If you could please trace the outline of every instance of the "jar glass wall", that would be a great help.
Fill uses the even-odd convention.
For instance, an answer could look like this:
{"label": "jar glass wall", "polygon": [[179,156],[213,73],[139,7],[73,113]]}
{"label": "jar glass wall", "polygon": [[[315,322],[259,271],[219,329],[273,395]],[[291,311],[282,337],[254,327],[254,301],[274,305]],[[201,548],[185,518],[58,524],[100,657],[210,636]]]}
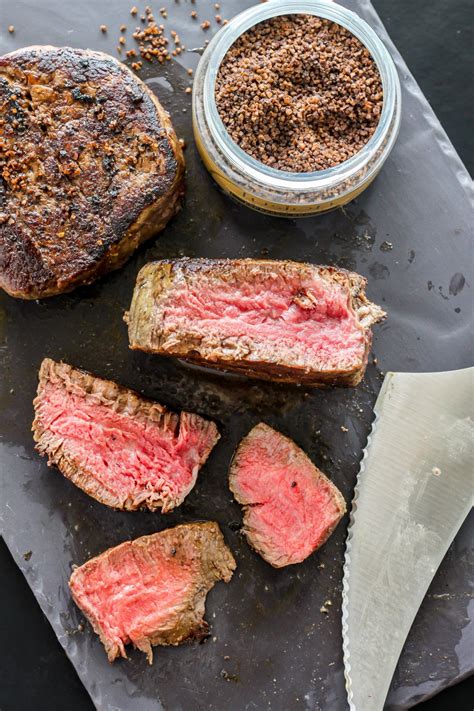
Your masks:
{"label": "jar glass wall", "polygon": [[[235,17],[215,35],[203,55],[196,71],[193,90],[193,123],[195,140],[202,159],[210,173],[223,190],[247,205],[263,212],[294,217],[323,212],[345,204],[359,195],[374,179],[391,151],[397,136],[400,122],[400,85],[394,62],[384,45],[369,25],[354,13],[328,0],[271,0],[266,3],[252,7]],[[365,146],[349,159],[332,168],[311,173],[296,173],[275,169],[260,162],[243,151],[230,137],[219,115],[215,100],[215,83],[220,64],[231,45],[251,27],[274,16],[291,14],[309,14],[330,20],[342,26],[358,38],[369,51],[379,71],[383,88],[383,104],[379,122],[373,134]]]}

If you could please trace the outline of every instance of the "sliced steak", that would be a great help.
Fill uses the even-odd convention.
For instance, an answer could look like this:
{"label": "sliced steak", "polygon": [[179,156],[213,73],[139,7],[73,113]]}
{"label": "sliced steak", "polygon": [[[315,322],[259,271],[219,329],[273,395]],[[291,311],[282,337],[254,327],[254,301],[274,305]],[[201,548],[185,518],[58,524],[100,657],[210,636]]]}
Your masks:
{"label": "sliced steak", "polygon": [[182,525],[124,543],[108,550],[74,570],[69,583],[73,598],[89,620],[104,646],[110,661],[120,656],[126,658],[125,645],[130,643],[147,654],[148,661],[152,662],[152,645],[177,645],[186,640],[202,638],[207,635],[209,627],[204,618],[206,595],[218,580],[229,582],[236,567],[235,560],[226,545],[218,525],[212,522]]}
{"label": "sliced steak", "polygon": [[371,342],[371,325],[384,316],[384,312],[365,297],[365,279],[357,274],[334,268],[287,261],[179,259],[175,261],[160,261],[148,264],[139,273],[130,310],[127,316],[131,348],[183,358],[193,362],[243,373],[253,377],[314,385],[356,385],[364,374]]}
{"label": "sliced steak", "polygon": [[35,46],[18,50],[0,58],[0,286],[13,296],[32,299],[54,295],[91,282],[103,273],[121,266],[139,244],[163,228],[176,211],[183,188],[184,161],[179,143],[168,116],[154,95],[126,66],[104,53],[65,47]]}
{"label": "sliced steak", "polygon": [[243,530],[249,542],[266,561],[276,568],[301,562],[326,541],[346,511],[345,501],[336,486],[315,466],[301,449],[293,441],[261,422],[242,440],[231,463],[229,480],[230,488],[236,499],[244,508]]}
{"label": "sliced steak", "polygon": [[174,414],[158,403],[143,398],[133,391],[65,364],[45,359],[40,367],[38,393],[34,401],[35,417],[33,424],[34,439],[39,453],[48,457],[48,463],[56,465],[65,476],[91,496],[104,504],[118,509],[133,510],[147,508],[152,511],[161,508],[164,513],[181,504],[194,485],[199,471],[219,437],[216,425],[195,414],[186,413]]}

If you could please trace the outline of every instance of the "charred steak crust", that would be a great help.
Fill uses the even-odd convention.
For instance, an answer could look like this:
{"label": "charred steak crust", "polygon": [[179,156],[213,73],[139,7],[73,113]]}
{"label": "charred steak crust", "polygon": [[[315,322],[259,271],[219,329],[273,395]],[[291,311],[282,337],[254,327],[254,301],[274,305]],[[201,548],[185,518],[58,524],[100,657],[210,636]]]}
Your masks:
{"label": "charred steak crust", "polygon": [[[145,508],[153,511],[159,508],[165,513],[180,505],[195,484],[199,469],[206,460],[220,436],[215,424],[195,414],[183,412],[177,415],[163,406],[111,381],[99,378],[69,365],[46,358],[41,364],[37,396],[34,401],[35,417],[32,428],[37,451],[48,458],[48,464],[56,466],[62,474],[94,499],[113,508],[130,511]],[[90,430],[95,423],[99,428],[103,421],[102,429]]]}
{"label": "charred steak crust", "polygon": [[[243,507],[243,530],[248,542],[268,563],[277,568],[301,562],[325,543],[337,526],[346,511],[346,503],[340,491],[313,463],[305,453],[290,439],[264,423],[259,423],[240,442],[234,454],[229,471],[229,487],[238,503]],[[311,499],[311,488],[322,493]],[[265,451],[267,461],[262,460],[261,451]],[[285,519],[285,511],[290,511],[289,520]],[[262,442],[264,448],[258,451]],[[250,470],[246,471],[250,460]],[[267,482],[261,482],[267,476]]]}
{"label": "charred steak crust", "polygon": [[163,228],[177,210],[183,189],[184,163],[182,151],[168,115],[150,90],[124,65],[104,53],[65,47],[33,46],[15,51],[0,58],[0,286],[12,296],[33,299],[54,295],[91,282],[104,273],[121,266],[138,245]]}
{"label": "charred steak crust", "polygon": [[217,522],[203,522],[181,525],[127,542],[106,551],[75,569],[70,579],[69,584],[73,598],[90,622],[94,630],[98,634],[111,662],[119,656],[126,658],[125,644],[131,643],[146,654],[150,664],[153,658],[152,645],[178,645],[187,640],[200,640],[208,634],[209,626],[204,619],[206,595],[218,580],[229,582],[236,567],[235,560],[226,545]]}
{"label": "charred steak crust", "polygon": [[[356,273],[329,266],[319,266],[291,261],[240,259],[184,259],[166,260],[149,263],[142,268],[138,275],[130,310],[124,317],[128,325],[130,348],[169,356],[175,356],[188,361],[261,379],[318,386],[330,385],[353,386],[358,384],[364,375],[372,340],[371,326],[386,316],[382,309],[368,300],[365,294],[366,279]],[[238,284],[250,289],[255,277],[272,279],[276,276],[283,282],[295,280],[303,285],[309,280],[316,279],[330,288],[337,284],[343,295],[347,312],[354,322],[354,330],[360,330],[362,347],[355,361],[324,369],[310,362],[301,365],[295,358],[299,347],[289,348],[284,355],[276,355],[270,343],[266,349],[258,348],[259,333],[252,339],[240,337],[226,338],[208,334],[198,327],[192,333],[167,325],[167,309],[173,298],[175,290],[202,283],[202,290],[209,289],[209,293],[202,298],[211,308],[216,294],[211,283]],[[311,294],[303,286],[302,293],[295,293],[293,300],[301,309],[310,311],[313,307]],[[262,299],[261,294],[256,294],[255,301]]]}

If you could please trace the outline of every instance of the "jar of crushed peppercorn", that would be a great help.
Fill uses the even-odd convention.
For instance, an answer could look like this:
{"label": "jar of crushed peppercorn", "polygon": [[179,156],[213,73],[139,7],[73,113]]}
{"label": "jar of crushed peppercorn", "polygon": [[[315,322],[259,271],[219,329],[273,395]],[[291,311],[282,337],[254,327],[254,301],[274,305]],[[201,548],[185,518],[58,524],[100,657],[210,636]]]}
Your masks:
{"label": "jar of crushed peppercorn", "polygon": [[266,213],[292,217],[309,215],[330,210],[345,204],[356,197],[372,182],[390,153],[397,136],[400,122],[400,84],[393,60],[376,33],[356,14],[328,0],[271,0],[240,13],[217,33],[205,51],[196,71],[193,92],[193,122],[195,139],[203,162],[220,187],[242,203]]}

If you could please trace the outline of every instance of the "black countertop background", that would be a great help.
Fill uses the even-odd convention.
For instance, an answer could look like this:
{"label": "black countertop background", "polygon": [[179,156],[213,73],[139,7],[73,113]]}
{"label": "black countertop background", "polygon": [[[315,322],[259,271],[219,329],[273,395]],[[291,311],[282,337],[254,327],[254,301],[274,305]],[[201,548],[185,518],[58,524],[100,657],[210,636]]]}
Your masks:
{"label": "black countertop background", "polygon": [[[458,152],[472,175],[474,171],[473,132],[467,117],[472,115],[472,106],[474,66],[472,57],[474,16],[472,0],[372,0],[388,31],[434,109]],[[74,669],[67,659],[20,571],[16,567],[4,543],[0,540],[0,711],[64,711],[91,711],[93,706]],[[471,711],[473,707],[474,681],[469,679],[419,706],[420,711]],[[4,7],[2,14],[8,26],[8,9]]]}

